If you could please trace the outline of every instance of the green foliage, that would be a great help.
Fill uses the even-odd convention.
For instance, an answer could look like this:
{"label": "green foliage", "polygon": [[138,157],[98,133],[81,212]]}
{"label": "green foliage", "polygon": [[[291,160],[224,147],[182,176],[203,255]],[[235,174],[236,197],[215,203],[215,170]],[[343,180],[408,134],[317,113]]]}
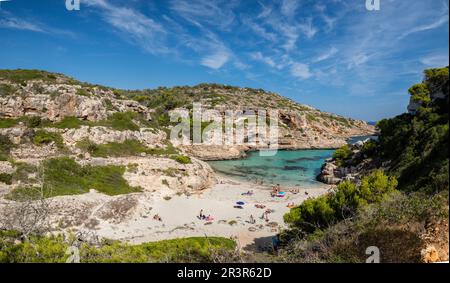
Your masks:
{"label": "green foliage", "polygon": [[361,149],[361,153],[367,156],[372,156],[376,151],[378,146],[376,141],[372,139],[366,141]]}
{"label": "green foliage", "polygon": [[[379,150],[382,158],[391,162],[389,173],[397,177],[399,182],[399,189],[411,191],[425,191],[431,193],[448,190],[449,184],[448,176],[449,136],[448,100],[446,110],[431,103],[427,108],[422,108],[416,115],[412,116],[407,114],[401,115],[391,119],[382,120],[377,125],[381,133],[379,139]],[[435,70],[426,76],[428,77],[434,74],[447,73],[447,77],[442,84],[448,83],[448,72]],[[436,75],[433,79],[441,78],[441,75]],[[425,81],[424,83],[428,84],[431,82]]]}
{"label": "green foliage", "polygon": [[356,262],[363,263],[367,259],[366,248],[372,245],[376,246],[384,253],[380,260],[384,263],[391,262],[422,262],[421,252],[426,244],[422,237],[424,232],[430,223],[435,223],[441,220],[448,220],[448,192],[444,192],[431,196],[421,193],[406,194],[397,191],[387,195],[381,202],[366,206],[354,217],[323,230],[317,230],[313,233],[308,235],[304,240],[294,240],[287,243],[279,253],[283,261],[294,262]]}
{"label": "green foliage", "polygon": [[11,185],[12,183],[12,174],[2,173],[0,173],[0,182],[4,183],[8,185]]}
{"label": "green foliage", "polygon": [[[43,165],[44,179],[43,193],[45,197],[51,197],[63,195],[73,195],[87,193],[91,188],[108,195],[117,195],[142,191],[140,188],[131,187],[123,177],[126,168],[122,166],[81,166],[72,159],[65,157],[45,160]],[[21,200],[26,197],[33,198],[37,196],[38,189],[27,187],[19,187],[11,192],[7,197],[11,199]]]}
{"label": "green foliage", "polygon": [[41,117],[37,116],[32,116],[28,117],[23,117],[23,118],[25,121],[26,126],[30,128],[36,128],[41,126],[42,122],[42,121]]}
{"label": "green foliage", "polygon": [[19,69],[15,70],[0,70],[0,78],[4,79],[9,80],[14,83],[22,84],[28,81],[33,80],[42,80],[48,82],[52,82],[56,81],[56,76],[53,74],[48,72],[37,70],[24,70]]}
{"label": "green foliage", "polygon": [[144,145],[140,142],[136,140],[126,140],[122,143],[113,142],[104,144],[96,144],[88,139],[84,139],[78,142],[77,142],[76,146],[83,150],[83,151],[88,152],[94,157],[107,157],[112,156],[116,157],[135,156],[139,155],[143,153],[151,155],[169,155],[177,153],[176,149],[169,143],[163,148],[149,148]]}
{"label": "green foliage", "polygon": [[309,199],[305,201],[299,206],[293,209],[284,216],[284,221],[289,224],[291,228],[299,229],[304,232],[311,233],[318,229],[324,229],[346,218],[354,216],[358,210],[372,203],[379,203],[389,194],[395,191],[397,184],[396,178],[386,176],[382,171],[376,171],[362,179],[361,185],[356,185],[348,181],[339,184],[337,189],[334,193],[313,199]]}
{"label": "green foliage", "polygon": [[68,116],[69,117],[64,117],[61,121],[53,123],[52,127],[58,128],[61,129],[77,129],[84,125],[90,125],[90,123],[86,121],[81,120],[76,117]]}
{"label": "green foliage", "polygon": [[10,128],[16,126],[18,122],[16,119],[5,118],[1,118],[3,119],[0,119],[0,128]]}
{"label": "green foliage", "polygon": [[37,174],[38,172],[38,167],[32,164],[21,162],[17,162],[19,163],[13,163],[14,167],[15,167],[15,171],[13,174],[13,179],[15,182],[19,182],[23,184],[26,184],[36,180],[30,180],[29,175],[32,174]]}
{"label": "green foliage", "polygon": [[0,161],[5,161],[8,159],[10,152],[11,149],[14,148],[14,144],[11,141],[6,135],[1,135],[0,133]]}
{"label": "green foliage", "polygon": [[85,139],[78,142],[77,145],[79,148],[88,152],[95,157],[105,157],[112,156],[116,157],[131,156],[139,155],[141,153],[147,153],[148,148],[138,141],[136,140],[127,140],[122,143],[113,142],[105,144],[100,144],[98,145],[94,143],[87,139]]}
{"label": "green foliage", "polygon": [[430,95],[430,91],[427,85],[423,83],[421,83],[413,86],[408,90],[412,97],[413,101],[422,103],[423,105],[427,105],[431,100]]}
{"label": "green foliage", "polygon": [[189,156],[177,155],[176,156],[172,156],[171,158],[179,163],[184,164],[188,164],[192,163],[192,162]]}
{"label": "green foliage", "polygon": [[99,122],[99,125],[110,127],[114,129],[114,130],[123,131],[128,130],[135,131],[139,131],[139,126],[132,120],[137,119],[138,115],[138,114],[134,112],[129,111],[127,112],[116,112],[109,116],[107,120]]}
{"label": "green foliage", "polygon": [[11,95],[16,91],[16,88],[11,85],[7,84],[0,84],[0,97],[3,97]]}
{"label": "green foliage", "polygon": [[350,149],[348,145],[345,145],[335,151],[333,155],[333,157],[336,161],[336,165],[340,167],[341,166],[343,166],[345,161],[351,158],[351,157],[353,153]]}
{"label": "green foliage", "polygon": [[[234,250],[236,245],[234,241],[225,238],[213,237],[206,238],[196,237],[179,239],[167,240],[136,245],[125,244],[118,241],[112,241],[104,240],[100,246],[94,246],[84,243],[79,248],[81,263],[138,263],[161,262],[213,262],[213,255],[219,253]],[[39,236],[31,236],[28,242],[13,243],[19,236],[19,234],[11,231],[0,231],[0,263],[64,263],[67,259],[69,255],[66,253],[70,245],[62,236],[51,236],[47,237]]]}
{"label": "green foliage", "polygon": [[77,89],[76,93],[77,95],[89,97],[90,95],[90,94],[87,90],[83,88],[78,88],[80,89]]}
{"label": "green foliage", "polygon": [[39,145],[48,144],[52,142],[54,142],[59,149],[60,147],[60,149],[64,147],[63,139],[60,133],[48,132],[43,130],[39,130],[34,134],[33,138],[33,142],[35,145]]}
{"label": "green foliage", "polygon": [[64,263],[68,256],[66,252],[69,246],[63,240],[62,236],[55,236],[45,237],[31,236],[29,240],[30,241],[14,244],[14,240],[18,238],[18,234],[7,231],[0,231],[0,263]]}

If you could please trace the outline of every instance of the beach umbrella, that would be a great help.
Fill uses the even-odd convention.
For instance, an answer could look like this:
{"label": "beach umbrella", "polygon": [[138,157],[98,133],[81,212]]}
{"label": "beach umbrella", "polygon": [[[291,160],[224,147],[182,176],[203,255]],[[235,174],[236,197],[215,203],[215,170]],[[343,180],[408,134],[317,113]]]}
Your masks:
{"label": "beach umbrella", "polygon": [[236,202],[237,205],[244,205],[245,203],[241,201]]}

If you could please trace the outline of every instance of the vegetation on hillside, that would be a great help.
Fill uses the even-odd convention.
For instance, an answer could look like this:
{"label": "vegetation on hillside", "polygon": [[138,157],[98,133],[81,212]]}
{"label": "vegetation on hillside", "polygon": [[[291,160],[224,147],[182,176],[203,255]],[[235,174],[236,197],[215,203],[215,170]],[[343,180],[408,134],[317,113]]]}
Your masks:
{"label": "vegetation on hillside", "polygon": [[[79,243],[80,263],[138,263],[161,262],[213,262],[221,254],[233,254],[235,247],[235,242],[231,240],[223,238],[215,237],[204,238],[200,237],[177,239],[146,243],[137,245],[132,245],[121,243],[117,241],[104,240],[100,243],[96,245],[91,245],[87,243]],[[0,263],[65,263],[69,257],[69,253],[67,253],[71,243],[76,242],[76,237],[65,239],[61,236],[52,236],[48,237],[36,236],[30,236],[28,240],[24,242],[18,241],[20,234],[13,231],[0,231]]]}
{"label": "vegetation on hillside", "polygon": [[87,193],[90,189],[94,189],[102,193],[109,195],[117,195],[142,191],[140,188],[130,186],[123,177],[126,168],[123,166],[115,166],[111,165],[103,166],[81,166],[72,159],[65,157],[44,160],[39,178],[43,178],[42,191],[40,187],[26,186],[17,187],[7,195],[7,198],[20,201],[20,200],[38,198],[43,194],[45,198],[64,195],[73,195]]}
{"label": "vegetation on hillside", "polygon": [[[424,82],[409,89],[413,102],[420,102],[421,106],[415,114],[404,114],[393,118],[380,121],[377,125],[380,130],[379,141],[370,141],[363,146],[361,156],[376,158],[381,168],[362,178],[361,184],[354,184],[347,181],[340,184],[334,192],[318,198],[308,200],[292,210],[284,217],[290,228],[280,235],[285,246],[282,253],[286,261],[303,261],[362,262],[366,259],[365,249],[369,246],[378,246],[384,254],[384,262],[417,262],[422,260],[420,252],[426,244],[420,235],[428,228],[427,223],[448,222],[449,158],[449,127],[448,104],[449,77],[447,68],[426,70]],[[334,156],[342,166],[353,154],[346,146],[335,152]]]}

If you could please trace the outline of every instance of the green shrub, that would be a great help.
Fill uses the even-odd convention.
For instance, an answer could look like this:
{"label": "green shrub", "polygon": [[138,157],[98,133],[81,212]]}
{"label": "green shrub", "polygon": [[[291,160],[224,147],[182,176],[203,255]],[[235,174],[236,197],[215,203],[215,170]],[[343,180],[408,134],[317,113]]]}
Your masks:
{"label": "green shrub", "polygon": [[335,151],[333,155],[333,157],[336,161],[336,165],[339,167],[344,165],[344,162],[352,157],[353,153],[350,149],[348,145],[345,145]]}
{"label": "green shrub", "polygon": [[[229,239],[217,237],[193,237],[191,238],[185,238],[159,241],[134,245],[125,244],[118,241],[103,240],[99,247],[83,243],[79,248],[81,263],[138,263],[161,262],[214,262],[214,255],[221,253],[225,254],[233,252],[236,246],[235,242]],[[0,231],[0,263],[65,263],[69,255],[66,253],[70,245],[62,236],[52,236],[47,237],[31,235],[29,241],[17,243],[14,242],[21,236],[17,233],[9,231]]]}
{"label": "green shrub", "polygon": [[50,144],[48,143],[54,142],[59,149],[60,147],[60,149],[64,147],[63,139],[61,135],[62,134],[57,133],[49,132],[43,130],[39,130],[34,134],[33,141],[34,144],[37,145]]}
{"label": "green shrub", "polygon": [[18,122],[16,119],[12,119],[7,118],[3,119],[0,119],[0,128],[10,128],[16,126]]}
{"label": "green shrub", "polygon": [[364,143],[364,144],[361,150],[361,153],[367,155],[367,156],[371,156],[375,153],[377,146],[377,142],[371,139]]}
{"label": "green shrub", "polygon": [[193,162],[191,160],[190,157],[181,155],[175,155],[177,156],[172,156],[171,158],[179,163],[184,164],[189,164]]}
{"label": "green shrub", "polygon": [[14,148],[14,145],[9,138],[9,137],[0,134],[0,161],[5,161],[9,158],[10,152],[11,149]]}
{"label": "green shrub", "polygon": [[354,216],[358,210],[372,203],[379,203],[389,194],[395,191],[397,184],[396,178],[386,176],[382,171],[378,170],[363,178],[359,186],[353,183],[346,181],[338,185],[336,192],[313,199],[309,199],[305,201],[299,206],[293,209],[284,216],[284,221],[289,224],[291,228],[299,229],[307,233],[311,233],[318,229],[324,229],[346,218]]}
{"label": "green shrub", "polygon": [[427,85],[423,83],[421,83],[413,86],[408,90],[412,97],[413,101],[418,102],[420,102],[424,104],[428,104],[431,100],[430,95],[430,91]]}
{"label": "green shrub", "polygon": [[89,97],[90,95],[90,94],[86,89],[82,88],[78,89],[77,89],[76,93],[77,95]]}
{"label": "green shrub", "polygon": [[89,125],[90,123],[86,121],[81,120],[76,117],[75,117],[67,116],[69,117],[65,117],[60,121],[55,123],[54,122],[52,126],[56,128],[63,129],[77,129],[84,125]]}
{"label": "green shrub", "polygon": [[13,174],[13,180],[16,182],[25,183],[25,184],[35,180],[30,180],[29,177],[30,174],[37,174],[38,172],[38,167],[32,164],[21,162],[17,162],[19,163],[13,163],[14,167],[15,167],[15,171]]}
{"label": "green shrub", "polygon": [[36,128],[41,126],[42,122],[42,118],[38,116],[31,116],[29,117],[24,117],[26,126],[30,128]]}
{"label": "green shrub", "polygon": [[0,182],[4,183],[8,185],[11,185],[12,183],[12,174],[2,173],[0,173]]}
{"label": "green shrub", "polygon": [[0,78],[1,78],[12,81],[14,83],[23,84],[28,81],[33,80],[41,80],[49,82],[53,82],[57,79],[55,75],[48,72],[37,70],[26,70],[18,69],[16,70],[0,70]]}
{"label": "green shrub", "polygon": [[100,122],[99,125],[110,127],[116,130],[123,131],[127,130],[138,131],[140,127],[132,120],[137,119],[138,115],[138,114],[134,112],[129,111],[127,112],[118,112],[114,113],[108,117],[108,119]]}
{"label": "green shrub", "polygon": [[[45,197],[50,197],[64,195],[73,195],[87,193],[91,188],[108,195],[114,195],[131,193],[141,191],[141,188],[131,187],[123,177],[126,168],[123,166],[81,166],[72,159],[65,157],[45,160],[43,165],[44,179],[43,193]],[[14,190],[6,197],[18,200],[26,197],[31,198],[35,197],[38,190],[28,187],[22,187]]]}
{"label": "green shrub", "polygon": [[16,91],[15,87],[11,86],[13,85],[5,84],[0,84],[0,97],[3,97],[11,95]]}

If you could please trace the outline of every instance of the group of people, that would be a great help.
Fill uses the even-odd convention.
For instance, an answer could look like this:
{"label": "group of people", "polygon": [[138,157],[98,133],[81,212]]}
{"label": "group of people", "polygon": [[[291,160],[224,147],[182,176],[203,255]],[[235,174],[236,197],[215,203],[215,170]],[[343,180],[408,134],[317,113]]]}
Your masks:
{"label": "group of people", "polygon": [[208,221],[212,221],[215,219],[210,215],[207,216],[203,213],[203,209],[201,209],[199,214],[198,217],[197,215],[198,219]]}
{"label": "group of people", "polygon": [[273,197],[277,195],[281,192],[281,186],[282,185],[278,184],[272,188],[271,195]]}

